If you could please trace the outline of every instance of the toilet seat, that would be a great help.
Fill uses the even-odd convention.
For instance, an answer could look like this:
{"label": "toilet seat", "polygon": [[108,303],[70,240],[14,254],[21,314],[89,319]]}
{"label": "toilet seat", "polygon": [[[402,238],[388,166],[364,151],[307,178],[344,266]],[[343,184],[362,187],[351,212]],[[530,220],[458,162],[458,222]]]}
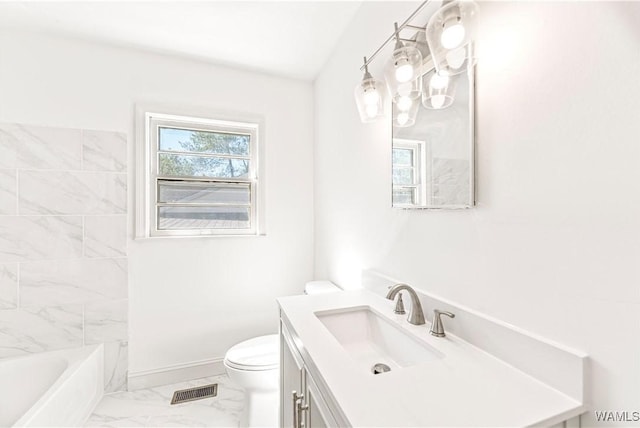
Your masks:
{"label": "toilet seat", "polygon": [[261,371],[277,369],[279,365],[279,338],[277,334],[272,334],[253,338],[239,343],[228,350],[225,356],[224,363],[226,366],[237,370],[252,371]]}

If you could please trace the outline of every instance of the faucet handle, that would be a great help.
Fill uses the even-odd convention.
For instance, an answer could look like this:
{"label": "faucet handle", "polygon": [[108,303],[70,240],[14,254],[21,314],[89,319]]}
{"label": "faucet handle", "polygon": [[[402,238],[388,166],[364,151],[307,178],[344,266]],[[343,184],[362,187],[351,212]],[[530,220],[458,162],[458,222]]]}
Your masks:
{"label": "faucet handle", "polygon": [[441,311],[435,308],[433,320],[430,331],[431,334],[438,337],[444,337],[445,334],[442,322],[440,316],[445,315],[451,318],[455,318],[455,314],[445,311]]}
{"label": "faucet handle", "polygon": [[402,293],[399,293],[398,297],[394,311],[395,314],[406,314],[405,307],[404,309],[404,304],[402,298]]}

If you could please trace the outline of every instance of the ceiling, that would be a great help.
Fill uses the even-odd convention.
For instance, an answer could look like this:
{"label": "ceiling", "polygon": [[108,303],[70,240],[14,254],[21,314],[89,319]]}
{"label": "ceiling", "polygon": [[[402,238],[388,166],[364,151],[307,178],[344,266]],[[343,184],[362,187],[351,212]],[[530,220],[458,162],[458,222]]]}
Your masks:
{"label": "ceiling", "polygon": [[0,1],[0,26],[28,30],[62,34],[79,38],[181,56],[304,80],[313,80],[325,62],[362,2],[358,1],[125,1],[118,2],[60,1]]}

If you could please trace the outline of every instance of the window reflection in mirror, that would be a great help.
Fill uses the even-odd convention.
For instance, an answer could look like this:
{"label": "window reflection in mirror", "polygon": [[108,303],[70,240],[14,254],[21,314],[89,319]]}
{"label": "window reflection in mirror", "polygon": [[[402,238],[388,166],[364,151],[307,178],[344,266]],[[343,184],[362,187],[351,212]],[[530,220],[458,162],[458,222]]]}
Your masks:
{"label": "window reflection in mirror", "polygon": [[426,190],[425,186],[426,180],[424,176],[425,171],[424,167],[426,159],[425,153],[426,145],[426,141],[394,138],[393,145],[392,161],[393,167],[393,206],[408,206],[421,205],[426,197]]}

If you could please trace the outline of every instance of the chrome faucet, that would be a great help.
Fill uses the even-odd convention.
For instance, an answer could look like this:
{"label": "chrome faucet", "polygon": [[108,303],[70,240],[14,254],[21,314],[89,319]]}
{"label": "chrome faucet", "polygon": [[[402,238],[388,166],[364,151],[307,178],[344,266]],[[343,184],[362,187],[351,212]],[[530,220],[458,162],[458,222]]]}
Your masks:
{"label": "chrome faucet", "polygon": [[425,324],[425,320],[421,304],[419,299],[415,291],[409,285],[400,283],[392,286],[386,296],[387,300],[388,299],[392,301],[401,290],[406,290],[411,298],[411,308],[408,315],[407,319],[409,323],[416,325],[420,325]]}

